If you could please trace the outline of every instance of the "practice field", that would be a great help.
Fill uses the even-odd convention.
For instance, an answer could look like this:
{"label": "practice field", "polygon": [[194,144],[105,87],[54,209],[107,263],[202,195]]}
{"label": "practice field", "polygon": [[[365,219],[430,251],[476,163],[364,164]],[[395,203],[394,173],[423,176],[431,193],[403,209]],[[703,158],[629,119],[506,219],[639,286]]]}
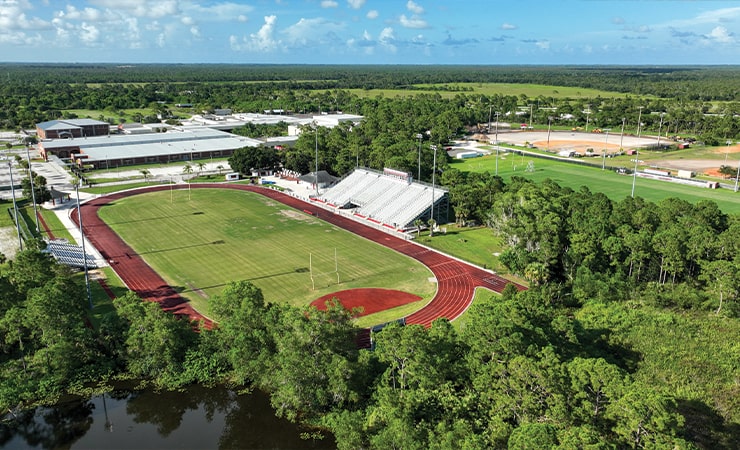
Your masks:
{"label": "practice field", "polygon": [[[508,181],[513,175],[539,182],[549,178],[562,186],[577,190],[582,186],[587,186],[592,192],[604,192],[611,200],[619,201],[631,195],[633,179],[632,175],[620,175],[611,170],[603,170],[599,167],[585,166],[573,163],[501,152],[498,161],[498,174]],[[647,179],[638,177],[636,181],[635,195],[654,202],[671,197],[676,197],[695,203],[701,200],[711,200],[717,203],[721,210],[727,213],[740,213],[740,194],[727,189],[709,189]],[[451,166],[463,171],[484,172],[495,173],[496,157],[495,153],[484,157],[452,161]],[[598,164],[602,161],[597,158],[589,158],[588,161],[593,164]],[[605,164],[622,165],[608,158]]]}
{"label": "practice field", "polygon": [[[304,305],[324,295],[346,289],[365,287],[396,289],[417,295],[425,300],[408,305],[408,312],[417,309],[434,295],[436,285],[429,281],[432,272],[418,262],[318,219],[252,192],[218,189],[193,189],[155,192],[125,197],[100,208],[99,215],[118,234],[159,274],[204,314],[208,314],[207,298],[219,293],[227,283],[237,280],[249,280],[262,289],[267,301]],[[316,286],[312,291],[311,272]],[[337,272],[341,283],[337,285]]]}

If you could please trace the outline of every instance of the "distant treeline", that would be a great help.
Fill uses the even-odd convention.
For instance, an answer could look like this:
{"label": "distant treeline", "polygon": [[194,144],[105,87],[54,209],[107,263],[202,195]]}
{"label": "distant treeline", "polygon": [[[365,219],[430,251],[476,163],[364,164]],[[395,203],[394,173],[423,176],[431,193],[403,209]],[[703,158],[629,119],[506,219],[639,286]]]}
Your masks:
{"label": "distant treeline", "polygon": [[475,82],[482,83],[506,83],[539,84],[588,88],[627,93],[690,100],[717,101],[736,101],[740,99],[740,66],[494,66],[472,65],[449,66],[387,65],[236,65],[232,64],[212,65],[147,64],[139,65],[93,64],[0,64],[0,71],[6,84],[14,85],[70,83],[153,83],[186,82],[284,81],[299,82],[302,87],[310,89],[396,89],[421,84]]}

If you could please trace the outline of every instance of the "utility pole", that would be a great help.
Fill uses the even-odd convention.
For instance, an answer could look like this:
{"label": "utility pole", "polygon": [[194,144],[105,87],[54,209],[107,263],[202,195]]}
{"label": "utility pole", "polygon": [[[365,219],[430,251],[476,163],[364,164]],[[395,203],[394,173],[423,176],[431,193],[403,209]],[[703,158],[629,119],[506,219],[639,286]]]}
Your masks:
{"label": "utility pole", "polygon": [[623,142],[624,130],[626,119],[624,116],[622,119],[622,124],[620,138],[620,151],[623,150]]}
{"label": "utility pole", "polygon": [[641,106],[639,107],[638,122],[637,135],[638,139],[640,138],[641,130],[641,115],[642,109],[645,107]]}
{"label": "utility pole", "polygon": [[658,150],[660,150],[660,145],[662,129],[663,120],[665,113],[661,113],[660,116],[660,121],[658,138],[657,147],[658,145]]}
{"label": "utility pole", "polygon": [[421,133],[417,133],[415,137],[419,140],[418,151],[418,168],[417,181],[421,180],[420,179],[421,157],[421,147],[423,136]]}

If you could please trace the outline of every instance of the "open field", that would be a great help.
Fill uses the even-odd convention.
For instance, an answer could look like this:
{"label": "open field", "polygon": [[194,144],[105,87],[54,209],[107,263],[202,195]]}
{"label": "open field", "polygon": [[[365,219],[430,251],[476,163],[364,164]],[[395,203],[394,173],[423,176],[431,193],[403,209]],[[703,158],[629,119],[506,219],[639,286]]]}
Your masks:
{"label": "open field", "polygon": [[[538,182],[551,179],[561,185],[576,190],[586,185],[591,191],[604,193],[613,200],[618,201],[631,195],[633,176],[619,175],[613,171],[566,162],[501,152],[499,156],[498,167],[498,174],[508,181],[513,176],[518,176]],[[637,178],[636,183],[635,195],[654,202],[671,197],[678,197],[693,203],[703,200],[713,200],[726,213],[740,213],[740,194],[727,189],[714,190],[659,181]],[[495,173],[496,155],[492,155],[466,160],[453,160],[450,165],[463,171],[488,172]],[[621,164],[610,158],[608,165],[628,165],[627,163]],[[533,171],[526,170],[531,162]]]}
{"label": "open field", "polygon": [[[253,282],[263,290],[266,300],[302,305],[330,292],[357,287],[378,287],[402,290],[418,295],[428,302],[437,287],[428,280],[432,273],[420,263],[305,214],[253,193],[214,189],[193,189],[190,195],[186,189],[137,195],[118,200],[101,208],[99,214],[146,262],[200,311],[208,313],[207,298],[220,292],[229,281],[246,279]],[[341,285],[336,285],[334,253],[336,248]],[[315,272],[316,290],[311,289],[310,268]],[[420,308],[420,303],[409,305],[410,311]]]}
{"label": "open field", "polygon": [[[415,89],[348,89],[352,93],[362,97],[374,97],[379,95],[387,97],[400,97],[411,96],[422,93],[438,93],[444,98],[451,98],[462,92],[467,95],[473,94],[490,95],[498,94],[518,96],[523,94],[534,99],[539,96],[558,98],[591,98],[600,97],[604,98],[625,97],[629,94],[592,89],[573,87],[527,84],[503,83],[450,83],[446,84],[414,85]],[[445,86],[450,90],[440,90]]]}

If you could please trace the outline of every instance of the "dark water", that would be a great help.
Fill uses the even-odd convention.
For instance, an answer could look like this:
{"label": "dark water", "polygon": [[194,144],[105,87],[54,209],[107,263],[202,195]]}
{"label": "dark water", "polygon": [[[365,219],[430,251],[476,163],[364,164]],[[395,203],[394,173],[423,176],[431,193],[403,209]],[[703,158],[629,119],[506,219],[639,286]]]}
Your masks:
{"label": "dark water", "polygon": [[182,392],[167,392],[163,393],[119,391],[90,399],[64,403],[56,406],[18,413],[17,420],[3,422],[0,426],[0,447],[7,449],[266,449],[336,449],[332,435],[326,435],[323,440],[301,439],[301,433],[311,432],[274,416],[267,396],[259,392],[239,396],[233,391],[223,388],[192,387]]}

